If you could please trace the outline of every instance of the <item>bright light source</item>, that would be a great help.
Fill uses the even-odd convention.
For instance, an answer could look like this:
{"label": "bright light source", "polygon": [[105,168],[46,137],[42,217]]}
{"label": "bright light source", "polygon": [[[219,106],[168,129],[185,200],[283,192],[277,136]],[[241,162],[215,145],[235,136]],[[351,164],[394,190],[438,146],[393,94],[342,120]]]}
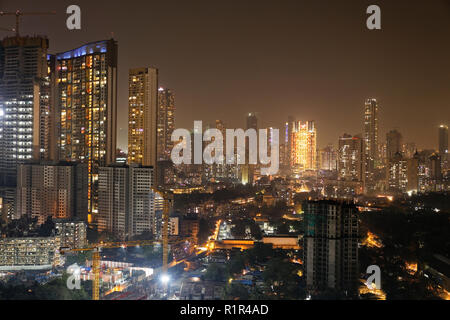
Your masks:
{"label": "bright light source", "polygon": [[163,284],[167,284],[170,280],[170,276],[167,274],[163,274],[160,279]]}
{"label": "bright light source", "polygon": [[4,116],[4,112],[3,109],[0,108],[0,117]]}

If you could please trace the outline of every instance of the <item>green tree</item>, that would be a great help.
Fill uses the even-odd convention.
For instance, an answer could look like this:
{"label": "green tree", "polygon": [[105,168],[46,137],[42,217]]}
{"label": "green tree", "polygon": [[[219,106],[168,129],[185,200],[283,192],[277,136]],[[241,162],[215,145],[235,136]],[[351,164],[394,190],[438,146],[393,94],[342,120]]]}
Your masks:
{"label": "green tree", "polygon": [[216,281],[225,281],[225,275],[226,277],[225,271],[225,267],[222,265],[216,264],[214,263],[209,265],[204,276],[205,280]]}
{"label": "green tree", "polygon": [[302,288],[301,284],[301,280],[298,274],[299,269],[298,265],[292,263],[280,258],[275,258],[270,260],[263,273],[263,277],[266,287],[269,288],[274,297],[278,299],[305,299],[305,292]]}
{"label": "green tree", "polygon": [[232,283],[227,285],[224,291],[224,299],[229,300],[248,300],[250,297],[249,289],[245,286],[239,283]]}

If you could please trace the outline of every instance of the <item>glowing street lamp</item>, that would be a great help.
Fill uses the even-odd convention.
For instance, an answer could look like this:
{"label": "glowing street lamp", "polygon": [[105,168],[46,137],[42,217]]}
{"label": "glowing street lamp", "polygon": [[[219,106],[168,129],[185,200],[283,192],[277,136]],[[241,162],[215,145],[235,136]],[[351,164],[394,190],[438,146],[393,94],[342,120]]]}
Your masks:
{"label": "glowing street lamp", "polygon": [[170,276],[167,274],[163,274],[160,278],[161,282],[165,285],[167,285],[168,284],[170,280]]}

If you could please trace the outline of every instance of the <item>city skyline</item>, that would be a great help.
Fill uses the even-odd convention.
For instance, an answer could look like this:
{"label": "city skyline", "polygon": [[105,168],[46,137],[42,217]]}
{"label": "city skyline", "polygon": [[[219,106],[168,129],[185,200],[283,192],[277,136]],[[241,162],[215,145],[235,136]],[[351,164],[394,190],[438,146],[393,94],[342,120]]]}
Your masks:
{"label": "city skyline", "polygon": [[[366,0],[331,1],[263,0],[256,5],[246,1],[185,3],[172,0],[161,2],[135,0],[129,4],[101,0],[72,4],[64,0],[55,5],[48,0],[21,6],[8,0],[0,0],[0,111],[0,300],[171,300],[450,300],[450,164],[448,154],[450,59],[450,0],[434,0],[434,5],[418,6],[402,0],[372,4]],[[15,29],[8,28],[7,20],[15,16]],[[181,308],[180,315],[198,313]]]}
{"label": "city skyline", "polygon": [[[405,142],[415,142],[420,149],[438,149],[437,126],[448,123],[450,113],[445,105],[450,95],[446,86],[450,76],[450,46],[443,40],[450,20],[450,6],[445,1],[433,1],[433,5],[423,7],[413,3],[404,6],[380,1],[383,12],[383,29],[379,32],[370,32],[365,28],[364,3],[328,4],[325,11],[317,4],[299,4],[288,1],[281,4],[263,3],[254,18],[254,26],[245,22],[250,9],[246,3],[208,4],[200,1],[186,11],[183,4],[147,2],[136,5],[136,11],[130,8],[125,18],[118,4],[108,2],[108,10],[104,13],[112,19],[103,19],[101,24],[94,20],[93,11],[107,3],[79,1],[83,17],[81,31],[69,31],[65,27],[67,1],[62,1],[56,5],[48,1],[40,2],[38,7],[30,3],[2,1],[2,10],[58,11],[56,16],[38,24],[39,16],[22,19],[22,35],[36,33],[49,37],[49,53],[63,52],[88,42],[111,38],[111,34],[119,44],[118,147],[125,149],[127,144],[128,72],[132,67],[155,66],[160,70],[160,85],[173,89],[177,94],[177,128],[190,126],[195,119],[210,122],[220,119],[230,127],[244,127],[246,112],[257,112],[262,127],[280,128],[290,114],[301,120],[314,120],[317,124],[319,148],[331,143],[336,144],[343,133],[362,134],[361,122],[364,99],[375,98],[379,101],[379,136],[382,141],[389,130],[396,129],[402,134]],[[1,24],[4,28],[14,23],[12,18],[2,17]],[[198,30],[202,22],[211,26],[210,30]],[[148,13],[152,19],[139,19],[142,11]],[[273,24],[263,24],[272,15]],[[314,20],[307,15],[328,18]],[[417,17],[425,21],[419,25],[415,23]],[[268,45],[275,40],[276,49]],[[202,6],[203,10],[195,10],[196,6]],[[142,41],[148,36],[153,41]],[[3,37],[9,34],[1,31]]]}

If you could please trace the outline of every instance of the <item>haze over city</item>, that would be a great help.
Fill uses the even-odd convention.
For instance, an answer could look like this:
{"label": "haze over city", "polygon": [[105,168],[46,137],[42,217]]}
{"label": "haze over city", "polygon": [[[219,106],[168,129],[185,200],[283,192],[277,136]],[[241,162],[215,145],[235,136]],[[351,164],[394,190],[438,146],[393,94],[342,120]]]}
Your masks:
{"label": "haze over city", "polygon": [[[175,93],[177,109],[176,126],[191,129],[194,120],[203,120],[206,124],[220,118],[228,127],[243,128],[246,112],[257,112],[261,127],[271,126],[281,128],[289,114],[300,120],[315,120],[318,132],[318,146],[322,147],[330,143],[337,144],[338,137],[344,133],[361,133],[364,102],[366,98],[376,98],[379,103],[380,137],[384,137],[386,132],[394,128],[401,132],[405,142],[415,142],[419,148],[437,148],[437,126],[450,121],[450,91],[447,86],[450,81],[450,44],[447,39],[450,26],[450,2],[442,0],[428,1],[376,1],[382,8],[382,30],[371,32],[365,27],[366,9],[371,1],[258,1],[257,6],[254,1],[135,1],[124,9],[121,1],[77,1],[82,10],[82,27],[80,31],[70,31],[65,27],[66,9],[70,1],[43,1],[1,0],[0,10],[46,11],[55,9],[58,15],[45,18],[31,16],[22,20],[21,28],[24,34],[39,34],[49,37],[50,53],[62,52],[89,42],[113,37],[119,42],[118,147],[127,150],[128,69],[151,64],[159,69],[160,85],[172,89]],[[14,17],[1,17],[1,27],[14,26]],[[7,36],[8,32],[0,31],[0,36]]]}
{"label": "haze over city", "polygon": [[[185,316],[257,315],[268,316],[292,308],[294,315],[305,310],[297,301],[318,300],[450,300],[450,160],[448,143],[450,111],[450,0],[416,1],[316,0],[168,1],[50,1],[0,0],[0,300],[146,300],[145,310],[162,309],[168,320]],[[291,304],[277,304],[279,300],[296,301]],[[203,300],[214,300],[207,308]]]}

